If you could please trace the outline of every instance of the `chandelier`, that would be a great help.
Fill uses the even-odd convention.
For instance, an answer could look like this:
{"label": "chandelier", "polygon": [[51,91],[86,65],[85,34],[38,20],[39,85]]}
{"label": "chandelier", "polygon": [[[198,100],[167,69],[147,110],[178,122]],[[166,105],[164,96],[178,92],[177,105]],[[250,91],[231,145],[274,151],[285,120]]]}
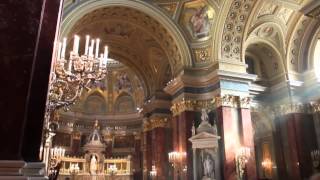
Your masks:
{"label": "chandelier", "polygon": [[58,109],[62,107],[65,110],[69,110],[70,106],[78,100],[81,95],[83,90],[85,89],[89,90],[92,85],[100,81],[105,77],[107,73],[108,51],[108,46],[104,46],[104,53],[99,55],[99,49],[100,39],[90,39],[90,36],[86,35],[85,50],[83,55],[79,55],[79,50],[80,38],[77,34],[74,37],[73,49],[71,50],[69,58],[66,58],[66,44],[67,40],[65,37],[62,42],[58,42],[58,50],[55,63],[53,69],[51,76],[51,83],[49,88],[49,92],[48,109],[50,111]]}

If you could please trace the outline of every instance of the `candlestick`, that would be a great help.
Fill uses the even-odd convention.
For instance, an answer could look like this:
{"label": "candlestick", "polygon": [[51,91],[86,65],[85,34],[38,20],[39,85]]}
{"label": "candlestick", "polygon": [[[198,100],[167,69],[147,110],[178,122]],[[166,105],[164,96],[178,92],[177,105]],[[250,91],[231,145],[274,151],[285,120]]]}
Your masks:
{"label": "candlestick", "polygon": [[108,46],[105,46],[104,55],[103,66],[105,67],[107,63],[108,57]]}
{"label": "candlestick", "polygon": [[58,44],[58,48],[57,59],[59,60],[61,57],[61,52],[62,44],[60,41]]}
{"label": "candlestick", "polygon": [[93,52],[94,44],[94,40],[91,40],[91,46],[89,48],[89,56],[92,57],[93,57]]}
{"label": "candlestick", "polygon": [[85,55],[88,55],[88,51],[89,45],[90,37],[88,34],[86,37],[85,50]]}
{"label": "candlestick", "polygon": [[100,59],[99,66],[99,70],[102,66],[103,62],[103,54],[101,52],[100,56],[99,61]]}
{"label": "candlestick", "polygon": [[96,45],[95,58],[98,58],[99,52],[99,47],[100,39],[96,39]]}
{"label": "candlestick", "polygon": [[67,39],[65,38],[63,38],[63,41],[61,53],[61,59],[64,59],[65,58],[66,44]]}
{"label": "candlestick", "polygon": [[68,63],[68,71],[71,72],[72,64],[72,60],[70,59]]}
{"label": "candlestick", "polygon": [[79,46],[80,38],[78,35],[75,35],[74,37],[73,52],[75,55],[78,55]]}

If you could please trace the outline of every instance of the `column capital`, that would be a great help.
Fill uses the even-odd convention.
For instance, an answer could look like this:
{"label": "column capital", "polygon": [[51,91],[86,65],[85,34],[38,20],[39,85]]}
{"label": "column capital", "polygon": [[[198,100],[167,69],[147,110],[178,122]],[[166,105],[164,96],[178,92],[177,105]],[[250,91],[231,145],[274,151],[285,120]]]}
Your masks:
{"label": "column capital", "polygon": [[163,127],[164,128],[169,126],[168,121],[169,117],[159,116],[153,116],[147,119],[144,119],[143,124],[143,132],[150,131],[154,129],[159,127]]}
{"label": "column capital", "polygon": [[171,110],[173,114],[173,116],[179,115],[181,113],[185,111],[201,111],[201,109],[212,109],[214,108],[215,100],[213,97],[212,99],[198,100],[188,100],[182,99],[182,100],[177,102],[172,105]]}
{"label": "column capital", "polygon": [[215,97],[215,107],[219,107],[221,106],[228,107],[243,108],[247,109],[250,108],[251,104],[251,97],[245,96],[246,97],[237,96],[226,94],[222,96],[219,96]]}

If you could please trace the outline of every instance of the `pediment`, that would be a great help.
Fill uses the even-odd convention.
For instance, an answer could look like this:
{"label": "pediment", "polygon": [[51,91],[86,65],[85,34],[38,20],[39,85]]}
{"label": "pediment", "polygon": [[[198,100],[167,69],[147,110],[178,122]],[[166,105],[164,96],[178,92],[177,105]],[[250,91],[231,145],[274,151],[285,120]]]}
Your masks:
{"label": "pediment", "polygon": [[210,133],[204,132],[200,132],[202,133],[199,133],[195,135],[188,139],[191,141],[201,140],[208,139],[218,139],[216,140],[220,139],[220,136],[215,135]]}

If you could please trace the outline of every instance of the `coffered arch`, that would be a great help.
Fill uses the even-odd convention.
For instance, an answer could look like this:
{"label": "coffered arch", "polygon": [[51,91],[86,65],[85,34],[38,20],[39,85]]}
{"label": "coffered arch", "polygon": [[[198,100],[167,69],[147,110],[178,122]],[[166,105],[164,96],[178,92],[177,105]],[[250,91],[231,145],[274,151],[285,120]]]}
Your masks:
{"label": "coffered arch", "polygon": [[[172,20],[168,17],[159,9],[145,2],[141,1],[129,1],[123,0],[115,1],[107,0],[105,1],[86,1],[66,12],[63,19],[61,31],[61,36],[66,36],[72,34],[72,30],[80,20],[90,13],[105,10],[102,14],[110,15],[110,11],[117,11],[119,15],[123,18],[127,18],[127,21],[132,23],[132,22],[144,29],[150,33],[158,43],[167,55],[173,74],[176,75],[182,71],[186,67],[192,67],[192,61],[190,51],[186,41],[178,26],[176,26]],[[134,13],[133,17],[128,13]],[[104,18],[104,19],[108,19],[108,16]]]}

